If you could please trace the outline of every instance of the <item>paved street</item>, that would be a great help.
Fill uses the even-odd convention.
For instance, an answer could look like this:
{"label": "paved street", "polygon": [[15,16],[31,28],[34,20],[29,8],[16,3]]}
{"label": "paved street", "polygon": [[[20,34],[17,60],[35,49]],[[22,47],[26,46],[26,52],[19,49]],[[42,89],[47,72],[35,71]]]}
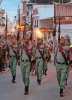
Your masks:
{"label": "paved street", "polygon": [[54,65],[53,67],[53,63],[52,63],[48,65],[49,67],[48,71],[48,75],[46,76],[43,75],[43,77],[42,84],[40,85],[37,84],[36,80],[36,76],[34,76],[30,75],[30,86],[29,95],[25,96],[24,93],[24,86],[22,81],[20,68],[18,65],[17,70],[17,79],[15,84],[11,83],[11,76],[10,71],[5,73],[1,75],[0,76],[0,100],[72,100],[72,76],[71,78],[72,74],[72,72],[71,70],[69,75],[68,86],[67,84],[66,88],[64,92],[64,97],[60,98],[59,93],[59,89],[56,78],[56,71]]}

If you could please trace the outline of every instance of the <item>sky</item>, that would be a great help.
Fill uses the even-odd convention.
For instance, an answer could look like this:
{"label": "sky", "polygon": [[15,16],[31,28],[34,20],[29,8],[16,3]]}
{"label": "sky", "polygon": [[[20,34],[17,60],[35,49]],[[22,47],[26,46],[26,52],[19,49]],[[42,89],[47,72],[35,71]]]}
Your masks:
{"label": "sky", "polygon": [[7,11],[8,17],[11,19],[9,20],[13,22],[14,18],[14,16],[18,15],[17,14],[18,6],[19,5],[22,10],[22,2],[21,4],[20,0],[2,0],[2,2],[0,6],[0,8],[5,10],[5,14]]}

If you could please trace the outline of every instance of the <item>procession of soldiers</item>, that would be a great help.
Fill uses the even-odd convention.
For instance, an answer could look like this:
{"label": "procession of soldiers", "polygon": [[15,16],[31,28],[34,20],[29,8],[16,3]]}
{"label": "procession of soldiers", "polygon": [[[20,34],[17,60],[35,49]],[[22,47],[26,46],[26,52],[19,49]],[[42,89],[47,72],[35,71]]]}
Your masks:
{"label": "procession of soldiers", "polygon": [[30,91],[29,92],[30,82],[30,72],[32,76],[33,75],[36,75],[37,79],[38,86],[39,85],[43,84],[42,83],[42,74],[47,75],[48,67],[48,63],[51,63],[51,53],[54,53],[54,64],[56,68],[57,77],[58,85],[59,83],[60,92],[59,90],[60,97],[61,97],[65,96],[63,95],[63,91],[65,88],[66,87],[69,73],[70,69],[71,71],[72,65],[72,46],[70,42],[66,38],[61,36],[60,39],[60,43],[58,43],[56,39],[55,34],[53,34],[53,43],[48,41],[48,39],[44,44],[42,39],[41,37],[37,37],[37,44],[35,40],[30,40],[30,37],[27,35],[25,35],[24,39],[19,39],[17,42],[17,37],[15,35],[8,37],[7,38],[3,40],[4,39],[1,39],[0,44],[0,72],[1,72],[9,68],[10,68],[11,72],[12,79],[11,81],[12,83],[16,83],[16,68],[17,64],[20,66],[22,75],[22,79],[24,84],[24,95],[28,95]]}

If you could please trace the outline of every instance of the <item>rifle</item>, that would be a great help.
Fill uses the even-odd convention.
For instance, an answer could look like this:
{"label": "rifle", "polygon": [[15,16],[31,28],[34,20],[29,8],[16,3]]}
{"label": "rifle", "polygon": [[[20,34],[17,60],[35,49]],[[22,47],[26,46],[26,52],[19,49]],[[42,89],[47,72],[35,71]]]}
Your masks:
{"label": "rifle", "polygon": [[58,35],[58,43],[60,43],[60,13],[59,15],[59,24]]}
{"label": "rifle", "polygon": [[[55,38],[56,34],[56,14],[55,3],[54,4],[54,24],[53,35]],[[54,66],[55,64],[55,55],[54,57]],[[55,46],[54,48],[54,56],[55,54]]]}

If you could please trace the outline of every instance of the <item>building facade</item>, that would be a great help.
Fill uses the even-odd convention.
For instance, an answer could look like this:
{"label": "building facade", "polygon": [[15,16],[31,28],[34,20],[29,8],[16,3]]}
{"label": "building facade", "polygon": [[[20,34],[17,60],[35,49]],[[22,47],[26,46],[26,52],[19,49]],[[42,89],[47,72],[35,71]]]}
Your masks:
{"label": "building facade", "polygon": [[1,9],[0,10],[0,34],[3,34],[5,27],[5,20],[4,13],[5,15],[5,10]]}
{"label": "building facade", "polygon": [[[41,32],[42,38],[44,38],[44,34],[46,38],[50,33],[48,30],[49,28],[53,29],[53,22],[54,10],[54,6],[52,5],[43,5],[35,4],[37,5],[33,5],[33,17],[32,15],[33,21],[33,33],[34,33],[33,37],[36,41],[37,40],[38,34],[37,34],[39,30]],[[49,11],[50,11],[50,12],[49,13]],[[42,32],[42,30],[43,30],[43,31]],[[47,35],[47,36],[46,37],[46,35]]]}

